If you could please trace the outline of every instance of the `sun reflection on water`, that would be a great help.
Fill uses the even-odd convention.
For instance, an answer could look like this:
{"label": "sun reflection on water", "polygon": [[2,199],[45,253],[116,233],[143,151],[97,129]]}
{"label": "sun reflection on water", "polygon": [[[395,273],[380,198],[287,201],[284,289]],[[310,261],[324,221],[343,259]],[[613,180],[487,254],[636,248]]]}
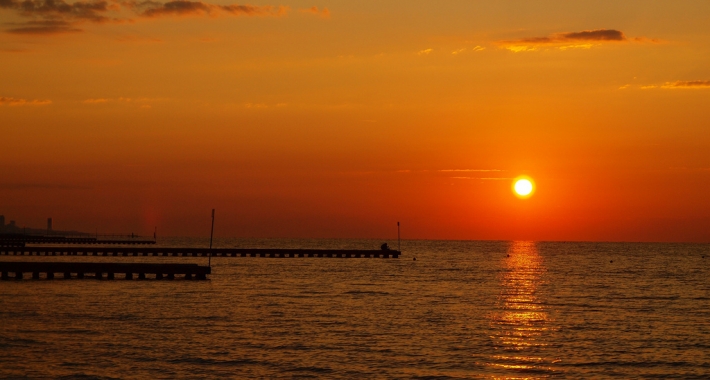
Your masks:
{"label": "sun reflection on water", "polygon": [[549,337],[554,328],[546,305],[540,294],[540,287],[544,282],[545,266],[534,242],[512,242],[502,264],[503,269],[500,275],[501,290],[497,304],[497,310],[490,315],[491,335],[492,342],[497,354],[493,355],[487,365],[497,373],[492,378],[509,379],[531,379],[544,378],[558,373],[551,365],[557,362],[549,353]]}

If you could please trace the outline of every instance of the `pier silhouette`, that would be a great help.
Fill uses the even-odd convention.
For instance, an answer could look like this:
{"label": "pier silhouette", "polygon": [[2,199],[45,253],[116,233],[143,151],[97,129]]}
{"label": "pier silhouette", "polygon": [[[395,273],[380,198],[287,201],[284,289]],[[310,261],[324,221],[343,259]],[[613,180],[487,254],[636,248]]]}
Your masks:
{"label": "pier silhouette", "polygon": [[394,250],[340,250],[318,249],[251,249],[229,248],[184,248],[162,247],[130,247],[68,246],[36,246],[28,247],[0,247],[0,255],[27,256],[100,256],[123,257],[196,257],[251,258],[384,258],[399,258],[401,252]]}

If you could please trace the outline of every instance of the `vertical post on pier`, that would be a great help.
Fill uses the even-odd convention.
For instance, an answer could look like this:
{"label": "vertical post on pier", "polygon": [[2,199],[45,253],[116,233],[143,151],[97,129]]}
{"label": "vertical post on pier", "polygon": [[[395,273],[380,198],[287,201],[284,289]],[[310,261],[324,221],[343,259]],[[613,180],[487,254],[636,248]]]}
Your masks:
{"label": "vertical post on pier", "polygon": [[212,223],[210,241],[210,249],[208,262],[208,266],[211,267],[211,263],[212,251],[211,253],[213,239],[214,223],[215,213],[215,209],[212,209]]}
{"label": "vertical post on pier", "polygon": [[401,252],[401,248],[400,231],[400,223],[398,220],[397,224],[398,230],[398,251]]}

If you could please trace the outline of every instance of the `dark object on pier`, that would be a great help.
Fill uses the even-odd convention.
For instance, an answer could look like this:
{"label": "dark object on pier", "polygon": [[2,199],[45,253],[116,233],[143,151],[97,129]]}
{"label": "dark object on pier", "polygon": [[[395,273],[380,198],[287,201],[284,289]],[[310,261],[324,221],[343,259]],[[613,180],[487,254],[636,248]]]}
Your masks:
{"label": "dark object on pier", "polygon": [[83,247],[39,247],[0,247],[0,255],[31,256],[106,256],[117,257],[130,256],[197,257],[225,257],[250,257],[275,258],[399,258],[400,251],[392,250],[330,250],[308,249],[247,249],[225,248],[212,249],[204,248],[134,247],[99,247],[95,246]]}
{"label": "dark object on pier", "polygon": [[83,279],[86,274],[94,274],[95,279],[103,279],[105,274],[107,279],[114,279],[115,274],[125,274],[125,279],[132,279],[135,273],[139,279],[146,279],[146,274],[155,275],[155,279],[174,279],[176,275],[182,275],[187,279],[197,278],[204,281],[211,272],[211,268],[194,264],[164,264],[142,263],[112,263],[90,262],[45,262],[31,261],[29,262],[0,262],[1,280],[11,279],[10,274],[14,273],[14,279],[19,280],[23,278],[23,273],[32,273],[32,279],[39,279],[41,273],[45,273],[47,279],[53,279],[56,273],[63,273],[63,278],[72,278],[72,274],[76,274],[76,278]]}
{"label": "dark object on pier", "polygon": [[383,243],[381,246],[381,250],[390,250],[390,249],[387,243]]}

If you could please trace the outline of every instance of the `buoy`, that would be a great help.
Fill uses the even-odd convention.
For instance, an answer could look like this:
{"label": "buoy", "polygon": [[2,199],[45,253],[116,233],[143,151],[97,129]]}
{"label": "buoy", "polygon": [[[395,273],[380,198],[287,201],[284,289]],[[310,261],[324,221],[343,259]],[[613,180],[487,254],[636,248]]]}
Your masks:
{"label": "buoy", "polygon": [[610,263],[613,263],[613,260],[610,260]]}
{"label": "buoy", "polygon": [[507,254],[507,257],[510,257],[510,254]]}
{"label": "buoy", "polygon": [[417,260],[415,256],[413,259],[413,261],[416,261]]}

